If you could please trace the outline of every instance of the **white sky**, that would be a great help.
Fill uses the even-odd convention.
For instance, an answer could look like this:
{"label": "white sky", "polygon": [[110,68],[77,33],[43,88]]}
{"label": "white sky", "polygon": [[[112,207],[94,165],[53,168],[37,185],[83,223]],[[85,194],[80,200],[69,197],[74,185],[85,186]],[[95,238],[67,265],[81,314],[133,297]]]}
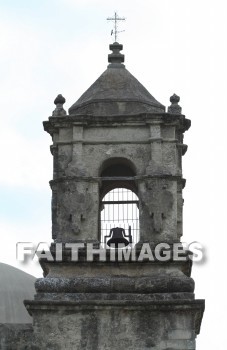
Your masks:
{"label": "white sky", "polygon": [[126,67],[151,93],[161,104],[169,105],[169,97],[174,93],[180,95],[183,113],[192,120],[192,127],[184,136],[189,148],[183,160],[184,176],[187,180],[184,196],[184,242],[199,241],[206,247],[207,260],[204,264],[194,266],[193,274],[196,284],[196,298],[206,298],[206,310],[197,344],[199,350],[211,349],[222,350],[226,349],[225,329],[226,297],[227,287],[225,266],[226,262],[226,186],[226,112],[225,108],[227,72],[226,66],[227,58],[227,6],[225,1],[197,0],[120,0],[111,1],[103,0],[19,0],[0,1],[0,75],[1,117],[0,140],[1,157],[0,188],[0,230],[1,236],[0,261],[11,264],[39,277],[40,271],[37,265],[18,265],[15,259],[15,241],[48,241],[51,236],[50,206],[51,194],[48,183],[52,176],[52,157],[49,152],[50,138],[42,129],[42,122],[50,116],[54,108],[53,99],[61,92],[66,99],[66,109],[70,107],[107,67],[108,44],[112,42],[110,34],[112,28],[105,17],[112,16],[115,10],[128,21],[120,28],[126,29],[118,41],[123,42]]}

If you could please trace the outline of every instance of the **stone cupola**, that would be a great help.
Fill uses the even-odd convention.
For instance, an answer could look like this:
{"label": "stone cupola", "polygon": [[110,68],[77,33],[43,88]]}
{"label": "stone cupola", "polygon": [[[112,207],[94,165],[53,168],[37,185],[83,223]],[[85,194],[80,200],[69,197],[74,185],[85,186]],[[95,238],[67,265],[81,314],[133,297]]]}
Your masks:
{"label": "stone cupola", "polygon": [[124,61],[124,55],[119,52],[123,49],[123,46],[116,42],[109,46],[113,52],[107,56],[110,64],[104,72],[84,93],[69,109],[69,115],[71,116],[81,114],[91,114],[95,116],[124,115],[133,115],[140,113],[165,112],[165,107],[158,102],[134,76],[125,68]]}

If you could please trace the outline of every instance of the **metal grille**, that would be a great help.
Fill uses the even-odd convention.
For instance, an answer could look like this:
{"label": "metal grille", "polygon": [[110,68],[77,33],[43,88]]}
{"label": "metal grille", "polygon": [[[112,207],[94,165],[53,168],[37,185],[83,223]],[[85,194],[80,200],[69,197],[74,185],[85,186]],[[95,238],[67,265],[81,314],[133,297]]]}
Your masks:
{"label": "metal grille", "polygon": [[101,243],[104,244],[104,237],[109,235],[111,228],[118,227],[124,228],[127,235],[129,231],[129,226],[131,226],[132,241],[133,245],[139,241],[139,202],[138,198],[135,193],[127,189],[123,188],[117,188],[107,193],[104,197],[101,204]]}

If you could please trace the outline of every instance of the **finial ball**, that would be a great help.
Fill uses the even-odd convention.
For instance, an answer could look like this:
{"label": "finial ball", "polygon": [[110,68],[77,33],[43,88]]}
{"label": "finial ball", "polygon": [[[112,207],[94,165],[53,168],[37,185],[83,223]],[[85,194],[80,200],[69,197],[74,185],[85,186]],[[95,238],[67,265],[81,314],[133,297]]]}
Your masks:
{"label": "finial ball", "polygon": [[54,103],[55,105],[60,104],[62,104],[63,105],[66,101],[64,97],[60,94],[55,98]]}
{"label": "finial ball", "polygon": [[170,98],[170,102],[173,103],[178,103],[180,101],[180,97],[175,94],[173,94]]}

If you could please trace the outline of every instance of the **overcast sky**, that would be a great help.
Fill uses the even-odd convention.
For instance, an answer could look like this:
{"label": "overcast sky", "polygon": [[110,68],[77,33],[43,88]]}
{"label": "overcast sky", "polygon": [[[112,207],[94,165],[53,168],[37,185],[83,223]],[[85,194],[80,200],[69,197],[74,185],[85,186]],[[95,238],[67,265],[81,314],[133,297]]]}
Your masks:
{"label": "overcast sky", "polygon": [[41,272],[37,264],[22,265],[17,263],[15,257],[15,242],[20,241],[51,241],[51,193],[48,182],[52,177],[52,157],[49,151],[51,137],[43,131],[42,122],[50,116],[55,106],[52,102],[60,92],[66,99],[65,107],[69,108],[107,67],[108,46],[112,41],[110,34],[112,27],[105,19],[116,11],[126,18],[119,40],[124,46],[125,62],[127,68],[150,92],[161,103],[168,106],[170,97],[174,92],[181,97],[180,103],[186,116],[192,120],[192,127],[184,136],[189,148],[183,160],[183,173],[188,182],[184,191],[184,242],[199,241],[206,247],[206,262],[195,265],[192,273],[196,283],[196,298],[206,298],[206,310],[197,344],[199,350],[215,349],[222,350],[226,349],[226,295],[227,291],[226,256],[226,178],[226,94],[227,30],[226,26],[227,6],[225,1],[197,0],[114,0],[38,0],[0,0],[0,89],[1,103],[0,116],[1,120],[0,137],[1,161],[0,184],[0,230],[1,234],[0,261],[16,266],[39,277]]}

